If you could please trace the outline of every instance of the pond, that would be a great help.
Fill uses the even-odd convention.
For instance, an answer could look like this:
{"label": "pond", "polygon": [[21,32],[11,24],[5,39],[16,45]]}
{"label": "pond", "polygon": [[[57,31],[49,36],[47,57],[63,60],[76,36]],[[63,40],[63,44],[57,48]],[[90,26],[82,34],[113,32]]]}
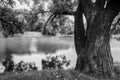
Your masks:
{"label": "pond", "polygon": [[[74,46],[74,41],[73,36],[44,36],[39,33],[33,32],[25,32],[23,36],[23,34],[19,34],[15,35],[15,37],[4,39],[6,38],[0,38],[0,59],[1,61],[10,56],[12,56],[15,63],[17,63],[23,60],[23,61],[28,62],[35,62],[36,66],[40,68],[37,69],[41,70],[42,69],[41,60],[46,58],[47,56],[58,55],[65,55],[68,61],[69,59],[70,61],[70,65],[66,68],[64,69],[70,68],[74,68],[75,66],[77,57]],[[29,51],[32,53],[28,54],[28,52]]]}
{"label": "pond", "polygon": [[[44,36],[39,33],[35,32],[26,32],[23,34],[16,34],[14,37],[5,39],[4,37],[0,38],[0,61],[1,61],[10,56],[12,56],[15,63],[17,63],[23,60],[23,61],[28,62],[34,62],[40,71],[41,69],[42,71],[42,64],[41,62],[43,58],[44,60],[47,56],[58,55],[65,55],[68,60],[70,60],[70,65],[67,67],[63,67],[66,69],[70,68],[74,68],[76,64],[77,55],[76,54],[74,43],[74,37],[72,36],[59,36],[59,35],[52,37],[54,36]],[[112,55],[114,59],[114,61],[120,61],[120,42],[115,40],[111,40],[111,49]],[[28,54],[28,52],[29,51],[32,53]],[[2,66],[1,63],[0,65]]]}

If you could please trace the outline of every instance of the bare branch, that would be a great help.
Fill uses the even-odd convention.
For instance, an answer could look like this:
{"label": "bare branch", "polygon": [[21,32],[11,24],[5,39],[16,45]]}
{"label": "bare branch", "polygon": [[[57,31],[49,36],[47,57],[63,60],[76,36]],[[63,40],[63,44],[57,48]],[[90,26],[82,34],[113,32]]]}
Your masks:
{"label": "bare branch", "polygon": [[54,18],[55,15],[53,13],[48,19],[45,24],[44,27],[45,28],[48,22],[53,18]]}
{"label": "bare branch", "polygon": [[40,11],[36,13],[36,15],[40,14],[51,13],[58,15],[73,15],[74,17],[75,13],[74,11],[60,11],[62,12],[58,11]]}

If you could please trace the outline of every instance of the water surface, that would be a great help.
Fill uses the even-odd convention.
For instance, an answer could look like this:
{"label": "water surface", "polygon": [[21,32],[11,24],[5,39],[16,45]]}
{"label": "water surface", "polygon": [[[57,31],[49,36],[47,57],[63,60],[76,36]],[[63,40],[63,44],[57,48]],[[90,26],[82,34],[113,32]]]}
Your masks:
{"label": "water surface", "polygon": [[[66,68],[65,66],[65,69],[70,68],[74,68],[76,64],[76,61],[77,57],[74,45],[74,41],[73,36],[44,36],[39,33],[33,32],[25,32],[23,36],[23,34],[18,34],[14,36],[16,37],[8,38],[6,39],[2,37],[1,39],[0,37],[0,61],[1,61],[7,57],[12,56],[13,56],[13,59],[15,63],[17,63],[21,61],[22,60],[26,62],[35,62],[36,66],[39,67],[39,71],[40,70],[42,69],[41,60],[46,58],[46,56],[52,55],[56,56],[54,55],[64,55],[68,58],[67,59],[71,61],[70,66]],[[114,59],[114,61],[120,61],[120,42],[115,40],[111,40],[110,45],[111,43],[111,49],[112,55]],[[28,54],[28,52],[29,51],[32,53]]]}
{"label": "water surface", "polygon": [[[56,56],[54,55],[64,55],[68,58],[67,59],[71,61],[71,63],[69,67],[67,68],[73,68],[75,66],[76,62],[77,55],[76,54],[74,46],[74,41],[73,36],[42,36],[41,34],[33,32],[27,32],[23,35],[18,35],[18,34],[14,37],[5,39],[1,38],[0,39],[0,56],[1,56],[0,60],[2,60],[12,55],[13,57],[14,62],[17,63],[21,61],[22,60],[26,62],[35,62],[37,67],[39,67],[39,71],[40,70],[42,69],[41,60],[46,58],[46,56],[52,55]],[[31,53],[29,54],[26,52],[30,51]]]}

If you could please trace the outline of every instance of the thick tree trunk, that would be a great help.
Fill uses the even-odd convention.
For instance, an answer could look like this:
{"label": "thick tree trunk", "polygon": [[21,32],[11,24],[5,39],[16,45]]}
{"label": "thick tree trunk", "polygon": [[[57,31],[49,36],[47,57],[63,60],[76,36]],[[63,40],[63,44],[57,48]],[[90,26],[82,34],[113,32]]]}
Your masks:
{"label": "thick tree trunk", "polygon": [[110,33],[110,27],[109,16],[105,15],[104,14],[99,12],[100,13],[96,14],[95,18],[89,25],[88,24],[89,28],[87,32],[87,40],[86,44],[87,43],[84,51],[82,55],[83,55],[82,58],[84,60],[82,60],[84,64],[80,64],[83,65],[82,70],[83,72],[97,75],[105,77],[113,76],[114,71],[113,70],[113,60],[111,55],[110,46],[110,41],[109,43],[110,38],[109,35],[110,37],[109,31]]}
{"label": "thick tree trunk", "polygon": [[86,74],[92,75],[94,76],[98,76],[104,78],[112,77],[114,76],[113,63],[113,59],[111,55],[110,44],[110,27],[112,19],[110,15],[105,13],[105,12],[99,10],[93,9],[93,10],[90,14],[90,20],[87,20],[88,22],[86,34],[85,35],[85,30],[81,30],[83,29],[82,25],[83,26],[80,20],[81,20],[81,16],[80,18],[82,12],[79,12],[80,9],[81,10],[78,6],[78,11],[76,11],[75,24],[75,45],[77,52],[76,50],[78,57],[76,67],[75,69]]}
{"label": "thick tree trunk", "polygon": [[76,67],[76,69],[79,69],[80,71],[80,65],[81,67],[80,63],[81,64],[79,60],[81,59],[79,59],[80,57],[79,56],[82,52],[85,46],[86,42],[85,29],[84,30],[83,17],[82,19],[83,15],[83,8],[79,5],[78,4],[78,9],[76,10],[75,17],[75,25],[74,34],[75,46],[76,52],[78,56]]}

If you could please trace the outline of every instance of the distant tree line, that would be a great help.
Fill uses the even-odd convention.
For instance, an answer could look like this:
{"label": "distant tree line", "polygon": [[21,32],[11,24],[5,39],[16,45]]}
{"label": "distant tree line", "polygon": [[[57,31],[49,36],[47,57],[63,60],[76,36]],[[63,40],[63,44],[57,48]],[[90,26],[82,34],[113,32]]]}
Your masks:
{"label": "distant tree line", "polygon": [[[34,31],[41,32],[45,35],[56,35],[57,33],[64,34],[73,34],[74,30],[74,20],[70,18],[71,16],[62,15],[58,15],[54,16],[56,18],[53,18],[50,22],[46,24],[46,22],[48,18],[52,13],[51,12],[49,13],[41,13],[44,12],[44,8],[42,4],[40,6],[40,2],[39,4],[33,6],[30,11],[25,9],[14,10],[13,7],[9,7],[8,8],[9,4],[6,4],[6,7],[0,5],[0,30],[4,32],[3,33],[5,37],[14,36],[14,34],[19,33],[23,33],[25,31]],[[43,3],[45,4],[44,0]],[[1,2],[0,4],[2,4]],[[11,5],[13,5],[12,3]]]}

